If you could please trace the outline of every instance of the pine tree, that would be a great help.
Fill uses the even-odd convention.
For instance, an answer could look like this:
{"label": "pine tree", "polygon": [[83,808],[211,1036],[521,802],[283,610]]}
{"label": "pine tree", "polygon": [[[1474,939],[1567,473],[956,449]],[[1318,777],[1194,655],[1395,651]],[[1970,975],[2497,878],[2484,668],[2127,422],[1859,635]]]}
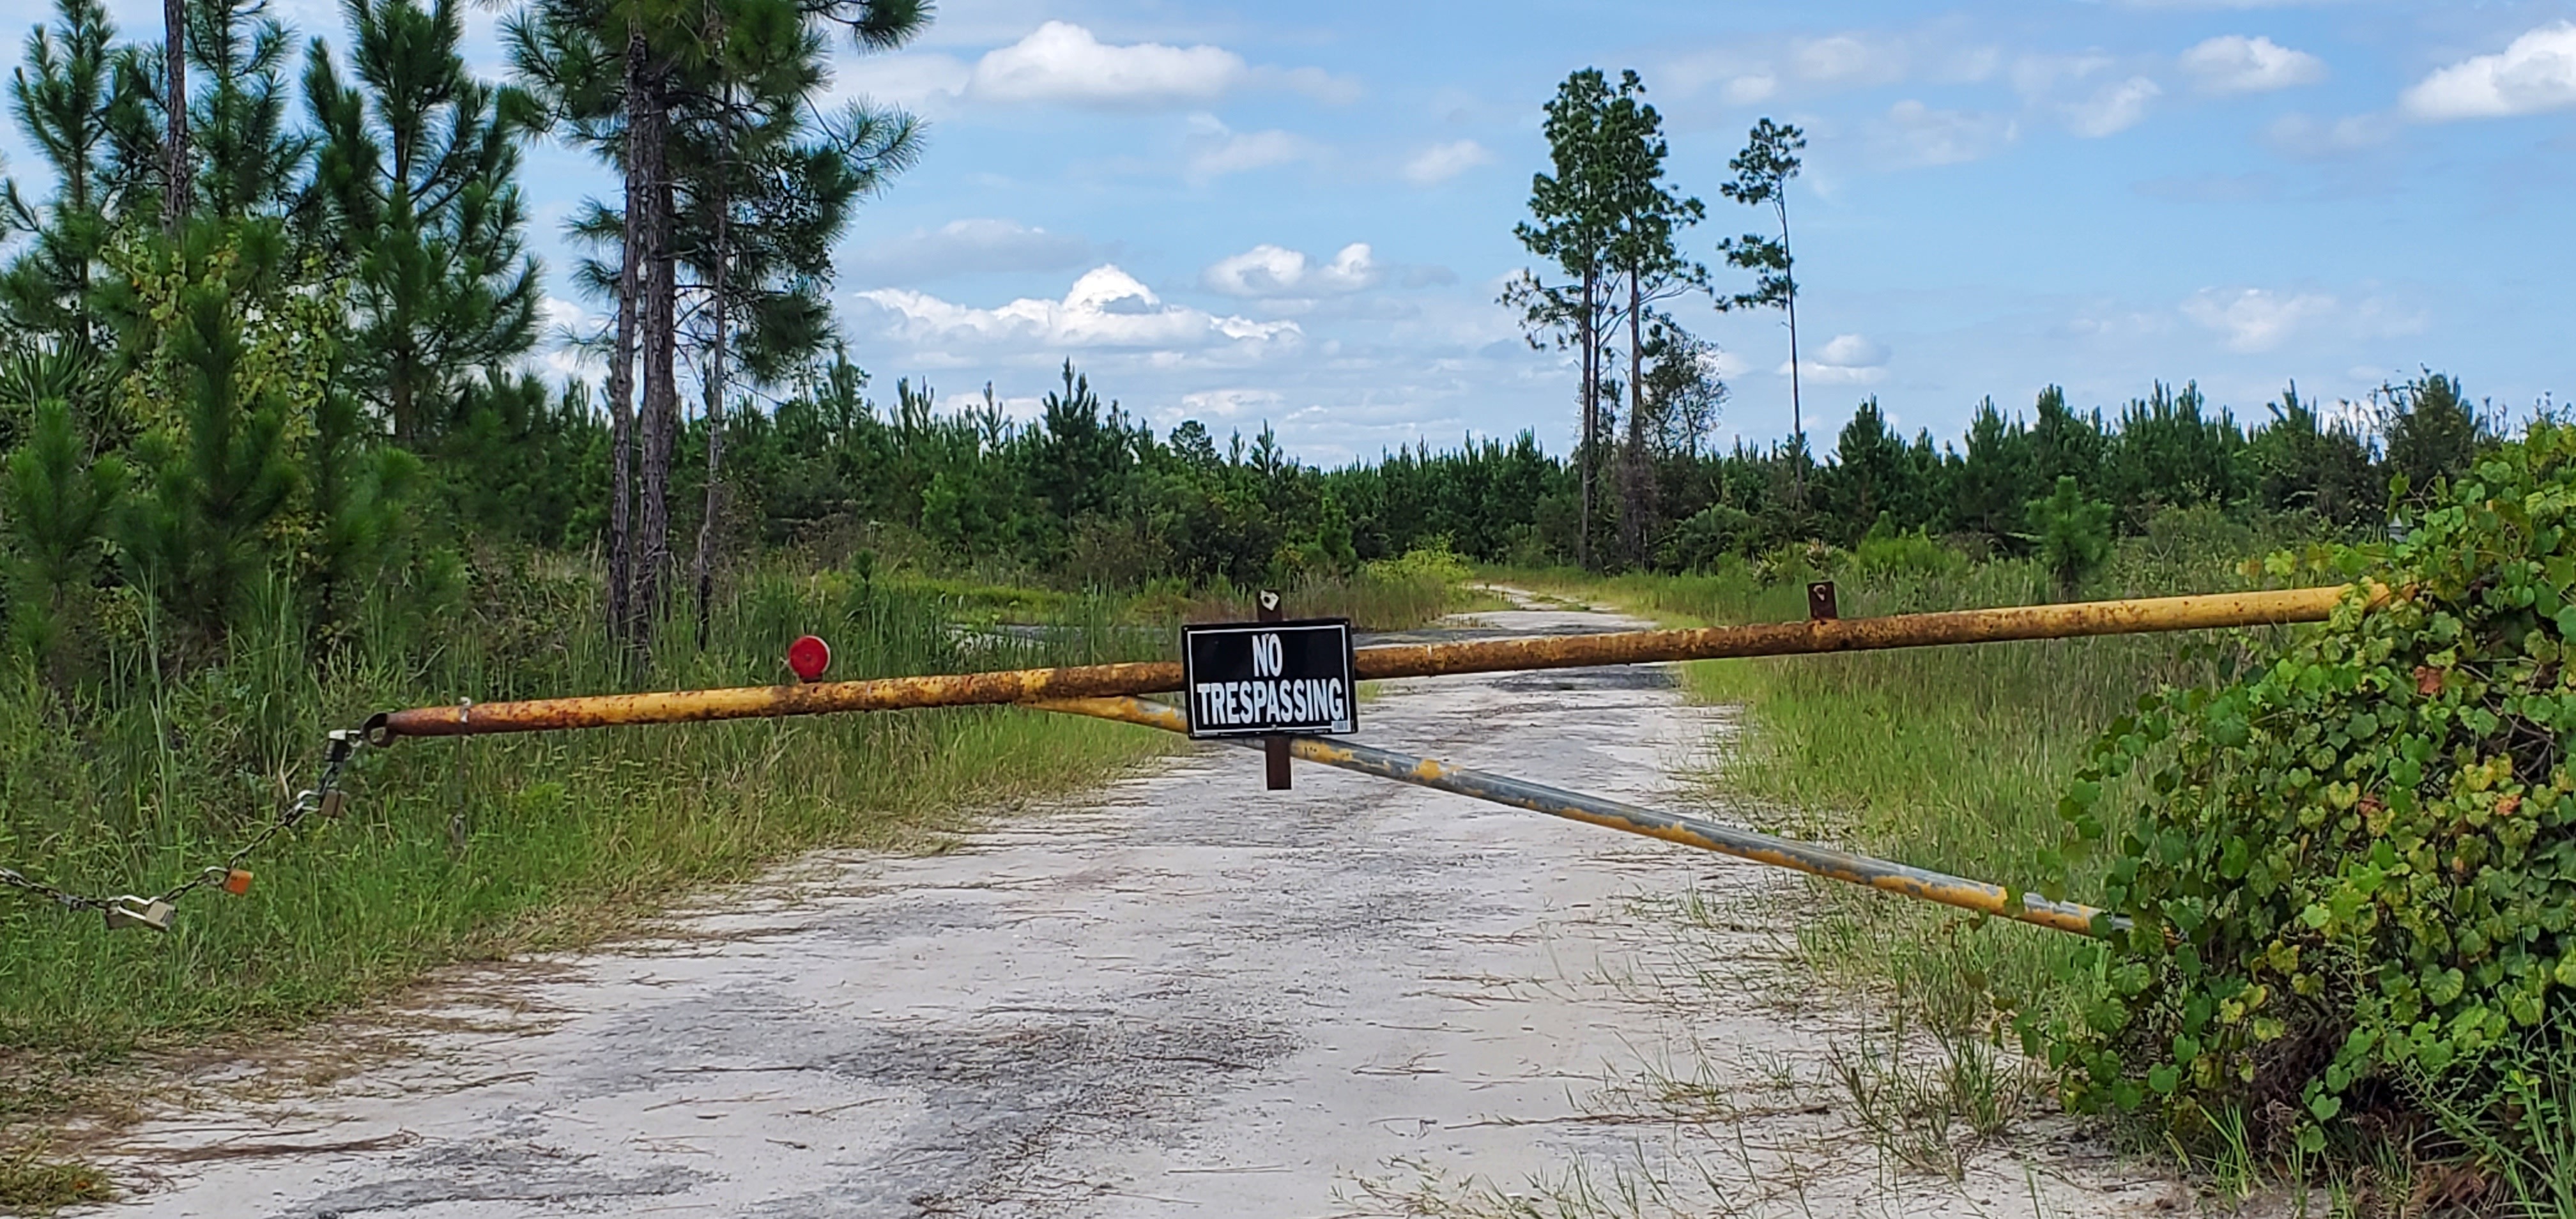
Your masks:
{"label": "pine tree", "polygon": [[[875,194],[919,157],[921,127],[909,113],[853,103],[831,118],[811,120],[813,98],[826,83],[823,41],[787,5],[736,1],[719,24],[724,52],[710,66],[712,103],[692,108],[676,136],[677,174],[686,185],[677,225],[683,260],[700,302],[688,339],[698,352],[706,439],[704,496],[692,566],[698,636],[703,644],[711,623],[715,539],[723,508],[726,397],[737,370],[756,384],[772,384],[821,355],[835,340],[825,295],[832,281],[832,249],[846,229],[859,199]],[[916,35],[922,23],[872,25],[858,35],[863,46],[889,50]]]}
{"label": "pine tree", "polygon": [[1614,226],[1605,254],[1608,267],[1626,280],[1628,431],[1621,462],[1621,534],[1628,561],[1643,564],[1655,507],[1648,438],[1651,411],[1646,402],[1649,312],[1673,297],[1707,287],[1707,269],[1678,253],[1677,232],[1703,219],[1705,209],[1698,199],[1678,196],[1662,181],[1668,150],[1656,108],[1643,102],[1644,86],[1635,71],[1623,71],[1617,91],[1602,111],[1602,157]]}
{"label": "pine tree", "polygon": [[[1805,148],[1805,133],[1795,125],[1779,124],[1764,116],[1750,130],[1746,147],[1728,162],[1736,178],[1720,187],[1722,196],[1751,207],[1769,206],[1776,215],[1778,239],[1752,233],[1723,241],[1719,250],[1730,265],[1753,272],[1757,281],[1751,291],[1735,294],[1727,302],[1730,307],[1769,307],[1783,310],[1788,328],[1792,396],[1793,452],[1801,455],[1805,451],[1795,308],[1797,293],[1786,203],[1786,185],[1803,167],[1798,153]],[[1792,468],[1793,495],[1804,500],[1804,464]]]}
{"label": "pine tree", "polygon": [[9,637],[58,687],[71,683],[80,642],[89,627],[88,593],[101,557],[101,545],[125,489],[128,474],[121,458],[111,453],[91,459],[68,404],[58,398],[37,403],[26,443],[10,455],[0,485],[0,514],[10,545],[0,553],[0,571],[6,571]]}
{"label": "pine tree", "polygon": [[456,0],[440,0],[426,10],[415,0],[349,0],[352,68],[363,87],[343,84],[325,45],[317,39],[309,50],[305,93],[319,140],[304,219],[313,238],[349,275],[353,309],[347,356],[369,399],[390,420],[397,442],[424,447],[453,422],[462,387],[522,356],[534,344],[540,291],[537,264],[524,251],[517,145],[532,104],[520,90],[490,86],[471,78],[458,51],[463,19]]}
{"label": "pine tree", "polygon": [[366,590],[376,584],[399,558],[408,507],[421,477],[421,461],[405,449],[367,444],[372,431],[361,403],[349,392],[334,389],[317,403],[313,433],[306,441],[304,483],[312,535],[304,555],[301,585],[308,600],[308,619],[323,639],[343,639],[352,629]]}
{"label": "pine tree", "polygon": [[[554,117],[624,170],[625,186],[619,208],[592,207],[580,227],[598,240],[616,234],[616,335],[609,379],[613,431],[632,429],[633,444],[619,443],[612,489],[610,603],[615,628],[639,656],[648,652],[669,568],[669,484],[677,421],[680,272],[685,251],[680,208],[725,192],[697,189],[731,181],[730,174],[690,176],[684,138],[699,138],[711,114],[732,114],[731,96],[749,74],[778,70],[819,83],[817,31],[838,26],[865,51],[897,46],[926,25],[930,8],[920,0],[548,0],[510,25],[513,63]],[[705,212],[734,224],[735,208],[729,200]],[[743,165],[728,153],[698,164]],[[603,285],[611,280],[600,266],[584,277]],[[641,402],[628,424],[627,405],[639,387]],[[810,87],[786,91],[810,105]],[[700,146],[732,148],[731,135]],[[777,58],[782,45],[807,58]]]}
{"label": "pine tree", "polygon": [[2474,405],[2464,396],[2459,379],[2426,370],[2417,379],[2379,390],[2380,428],[2386,442],[2386,463],[2391,473],[2403,479],[2407,495],[2417,498],[2429,497],[2436,485],[2465,473],[2480,448],[2492,440]]}
{"label": "pine tree", "polygon": [[25,63],[14,73],[10,88],[12,110],[20,128],[45,159],[55,178],[54,196],[42,205],[25,198],[14,179],[0,185],[0,204],[7,222],[33,235],[29,247],[0,274],[0,326],[24,336],[94,351],[98,337],[92,330],[87,301],[112,220],[124,201],[112,165],[118,111],[138,108],[140,100],[119,93],[131,80],[120,76],[114,26],[96,0],[57,0],[58,23],[29,34]]}
{"label": "pine tree", "polygon": [[288,88],[283,77],[291,51],[290,31],[268,12],[267,0],[196,4],[189,39],[191,59],[208,81],[191,103],[193,111],[180,129],[179,144],[192,156],[196,182],[183,184],[182,204],[193,202],[194,214],[227,220],[283,213],[293,197],[312,138],[290,125]]}
{"label": "pine tree", "polygon": [[1618,226],[1616,183],[1602,131],[1613,90],[1600,70],[1588,68],[1571,73],[1545,107],[1543,131],[1549,141],[1552,173],[1533,174],[1529,219],[1515,226],[1515,235],[1532,255],[1552,261],[1567,281],[1551,283],[1524,269],[1505,289],[1502,302],[1521,311],[1524,330],[1532,346],[1574,347],[1579,355],[1578,514],[1576,546],[1578,564],[1589,567],[1597,452],[1602,434],[1605,346],[1613,323],[1609,255]]}
{"label": "pine tree", "polygon": [[168,395],[167,419],[146,432],[133,451],[144,485],[119,529],[127,575],[205,643],[221,638],[255,574],[272,563],[270,527],[289,507],[300,483],[287,436],[290,420],[289,386],[306,380],[286,373],[276,350],[254,352],[243,325],[255,299],[267,313],[282,314],[284,289],[259,281],[284,255],[275,222],[254,222],[226,233],[211,225],[192,226],[169,306],[140,314],[165,354],[154,366],[163,376],[139,392]]}

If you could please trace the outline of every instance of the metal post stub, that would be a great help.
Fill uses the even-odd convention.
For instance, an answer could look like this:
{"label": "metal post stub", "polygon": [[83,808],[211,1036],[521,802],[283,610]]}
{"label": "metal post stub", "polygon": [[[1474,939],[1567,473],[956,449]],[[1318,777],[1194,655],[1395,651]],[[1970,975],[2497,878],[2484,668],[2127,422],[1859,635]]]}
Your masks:
{"label": "metal post stub", "polygon": [[[1290,739],[1282,735],[1272,735],[1264,739],[1266,789],[1273,791],[1289,790],[1292,785]],[[1284,617],[1281,594],[1274,590],[1261,590],[1257,595],[1257,620],[1264,623],[1279,623]]]}
{"label": "metal post stub", "polygon": [[1807,586],[1809,614],[1811,620],[1833,620],[1839,618],[1836,584],[1830,580],[1811,581]]}

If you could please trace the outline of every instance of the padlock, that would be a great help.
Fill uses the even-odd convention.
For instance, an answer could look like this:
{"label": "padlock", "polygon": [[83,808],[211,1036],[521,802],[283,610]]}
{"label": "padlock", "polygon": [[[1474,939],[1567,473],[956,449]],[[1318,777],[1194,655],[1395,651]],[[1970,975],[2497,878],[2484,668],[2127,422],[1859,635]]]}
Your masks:
{"label": "padlock", "polygon": [[116,898],[105,909],[105,921],[110,930],[139,925],[165,934],[170,930],[174,909],[169,902],[128,895]]}
{"label": "padlock", "polygon": [[221,885],[226,892],[235,896],[241,896],[246,894],[253,880],[253,872],[233,867],[228,871]]}
{"label": "padlock", "polygon": [[329,820],[336,820],[344,813],[347,800],[345,791],[334,789],[322,794],[318,809],[319,815]]}

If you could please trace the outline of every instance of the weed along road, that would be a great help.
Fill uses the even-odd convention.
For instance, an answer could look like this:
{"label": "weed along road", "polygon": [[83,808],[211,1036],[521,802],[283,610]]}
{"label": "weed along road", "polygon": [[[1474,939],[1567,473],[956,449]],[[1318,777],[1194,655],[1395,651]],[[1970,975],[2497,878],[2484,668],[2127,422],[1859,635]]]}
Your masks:
{"label": "weed along road", "polygon": [[[1782,930],[1807,891],[1788,874],[1467,799],[1300,764],[1292,792],[1265,792],[1257,752],[1208,744],[1078,806],[1011,813],[939,856],[817,856],[759,886],[720,895],[613,951],[449,974],[408,1005],[329,1033],[261,1068],[208,1068],[192,1103],[138,1126],[112,1165],[136,1188],[116,1210],[160,1216],[977,1215],[1392,1214],[1562,1188],[1570,1173],[1740,1178],[1747,1213],[2127,1213],[2163,1189],[2037,1139],[1967,1155],[1959,1180],[1900,1169],[1853,1131],[1828,1063],[1867,1025],[1848,1000],[1817,1001],[1782,963]],[[1361,739],[1602,795],[1665,803],[1727,725],[1726,712],[1686,708],[1661,667],[1430,678],[1391,683],[1360,709]],[[1479,615],[1488,628],[1517,632],[1601,631],[1625,620],[1571,608]]]}

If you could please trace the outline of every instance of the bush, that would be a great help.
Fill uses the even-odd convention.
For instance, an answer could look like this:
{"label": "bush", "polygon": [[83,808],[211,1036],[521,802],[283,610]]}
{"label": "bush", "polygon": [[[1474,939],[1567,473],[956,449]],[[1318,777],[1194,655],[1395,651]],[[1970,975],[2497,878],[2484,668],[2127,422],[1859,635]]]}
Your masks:
{"label": "bush", "polygon": [[[2152,697],[2106,731],[2060,805],[2077,847],[2109,849],[2107,905],[2135,923],[2077,957],[2070,979],[2102,995],[2081,1017],[2024,1022],[2029,1045],[2061,1073],[2065,1100],[2078,1111],[2147,1111],[2186,1135],[2244,1121],[2275,1142],[2322,1149],[2330,1122],[2362,1116],[2419,1129],[2436,1116],[2525,1148],[2564,1134],[2538,1128],[2560,1109],[2536,1091],[2576,1037],[2576,793],[2566,747],[2576,728],[2576,671],[2565,666],[2576,625],[2576,430],[2541,421],[2463,476],[2395,549],[2374,565],[2344,551],[2344,568],[2394,590],[2386,605],[2368,610],[2358,585],[2331,618],[2240,679]],[[2145,796],[2124,823],[2106,789]]]}
{"label": "bush", "polygon": [[1750,514],[1729,505],[1716,503],[1680,521],[1672,528],[1659,550],[1659,565],[1668,570],[1685,571],[1706,571],[1726,557],[1742,555],[1755,533],[1756,523]]}

